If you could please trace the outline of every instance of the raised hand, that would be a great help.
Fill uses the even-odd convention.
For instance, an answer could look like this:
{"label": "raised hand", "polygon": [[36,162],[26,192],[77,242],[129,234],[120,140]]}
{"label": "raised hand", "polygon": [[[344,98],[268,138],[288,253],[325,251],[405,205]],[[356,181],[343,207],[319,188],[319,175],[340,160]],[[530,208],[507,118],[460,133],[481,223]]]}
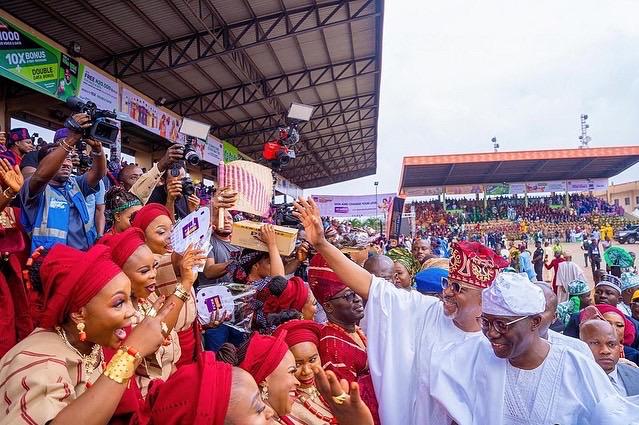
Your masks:
{"label": "raised hand", "polygon": [[199,208],[200,204],[200,198],[199,198],[194,194],[187,196],[188,208],[189,212],[191,212],[195,211]]}
{"label": "raised hand", "polygon": [[185,288],[190,289],[197,278],[197,272],[193,272],[193,268],[204,265],[207,258],[203,251],[194,249],[190,244],[181,259],[180,264],[179,262],[180,267],[181,283]]}
{"label": "raised hand", "polygon": [[312,199],[307,200],[301,196],[294,204],[295,211],[293,213],[294,216],[300,220],[304,227],[308,241],[314,246],[316,246],[327,242],[325,236],[319,209]]}
{"label": "raised hand", "polygon": [[10,163],[4,158],[0,160],[0,179],[14,194],[19,192],[24,182],[24,179],[21,173],[18,165],[11,167]]}
{"label": "raised hand", "polygon": [[361,399],[358,384],[354,382],[349,385],[347,381],[343,379],[340,381],[332,371],[325,371],[319,367],[314,367],[313,370],[315,375],[316,385],[326,402],[330,405],[330,409],[340,425],[371,425],[374,423],[370,411]]}
{"label": "raised hand", "polygon": [[147,316],[133,329],[131,333],[124,342],[124,344],[139,351],[142,356],[145,357],[156,352],[162,344],[167,336],[163,332],[163,324],[171,310],[175,307],[174,303],[163,305],[165,298],[161,296],[154,304],[153,308],[158,312],[156,316]]}
{"label": "raised hand", "polygon": [[175,163],[181,160],[183,156],[183,146],[177,143],[170,146],[167,150],[165,154],[158,162],[157,166],[159,171],[162,172],[168,169]]}
{"label": "raised hand", "polygon": [[167,178],[166,188],[167,194],[168,199],[176,199],[182,196],[182,181],[178,178]]}
{"label": "raised hand", "polygon": [[264,243],[268,246],[273,246],[277,244],[276,233],[273,225],[269,224],[263,224],[260,229],[260,234],[258,238],[256,235],[256,238]]}
{"label": "raised hand", "polygon": [[215,209],[221,208],[228,209],[233,209],[237,202],[238,198],[238,193],[230,188],[226,187],[218,191],[212,199],[212,208]]}

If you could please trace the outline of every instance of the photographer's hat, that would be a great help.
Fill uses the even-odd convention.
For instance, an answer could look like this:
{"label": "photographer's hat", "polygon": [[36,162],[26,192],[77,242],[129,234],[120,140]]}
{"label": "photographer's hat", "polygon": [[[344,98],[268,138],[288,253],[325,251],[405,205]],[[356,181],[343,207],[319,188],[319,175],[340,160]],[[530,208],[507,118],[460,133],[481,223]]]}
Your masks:
{"label": "photographer's hat", "polygon": [[19,141],[31,138],[29,133],[27,129],[25,128],[16,128],[10,130],[9,136],[7,144],[10,146],[14,144]]}
{"label": "photographer's hat", "polygon": [[57,143],[60,139],[66,138],[69,134],[69,129],[65,128],[61,128],[56,131],[53,139],[53,143]]}

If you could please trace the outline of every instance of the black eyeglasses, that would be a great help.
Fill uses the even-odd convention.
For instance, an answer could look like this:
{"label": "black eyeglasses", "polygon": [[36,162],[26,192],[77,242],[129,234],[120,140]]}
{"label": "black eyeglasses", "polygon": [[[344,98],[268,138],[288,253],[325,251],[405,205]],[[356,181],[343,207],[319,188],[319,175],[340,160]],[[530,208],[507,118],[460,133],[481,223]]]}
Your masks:
{"label": "black eyeglasses", "polygon": [[347,302],[351,302],[352,303],[356,299],[357,295],[355,292],[351,291],[344,293],[343,295],[334,297],[329,299],[329,301],[341,299],[345,299]]}
{"label": "black eyeglasses", "polygon": [[483,332],[488,332],[492,323],[492,326],[498,333],[503,334],[507,333],[511,326],[512,325],[529,317],[530,316],[524,316],[509,322],[507,322],[501,319],[496,319],[491,321],[483,316],[479,316],[477,319]]}

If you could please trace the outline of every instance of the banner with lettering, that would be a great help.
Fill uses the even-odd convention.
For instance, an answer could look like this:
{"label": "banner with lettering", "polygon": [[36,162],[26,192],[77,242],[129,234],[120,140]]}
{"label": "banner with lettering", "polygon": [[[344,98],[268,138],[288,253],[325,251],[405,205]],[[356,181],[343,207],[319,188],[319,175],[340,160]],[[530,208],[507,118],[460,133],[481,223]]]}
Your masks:
{"label": "banner with lettering", "polygon": [[296,199],[303,196],[303,189],[288,180],[284,177],[276,173],[275,176],[275,190],[280,193],[290,196]]}
{"label": "banner with lettering", "polygon": [[509,194],[509,185],[504,183],[499,183],[495,184],[488,184],[484,185],[486,195],[502,195]]}
{"label": "banner with lettering", "polygon": [[418,197],[421,196],[436,196],[442,193],[442,187],[408,187],[403,189],[403,194],[406,196]]}
{"label": "banner with lettering", "polygon": [[79,63],[75,60],[34,35],[22,30],[4,19],[0,17],[0,75],[39,92],[63,100],[78,94]]}
{"label": "banner with lettering", "polygon": [[390,240],[398,240],[401,233],[401,228],[403,212],[405,200],[404,198],[394,197],[392,201],[390,214],[387,215],[386,232],[386,237]]}
{"label": "banner with lettering", "polygon": [[474,194],[483,193],[483,186],[478,184],[476,185],[466,185],[446,186],[445,191],[447,195],[455,195]]}
{"label": "banner with lettering", "polygon": [[77,96],[85,102],[90,101],[96,104],[97,108],[112,111],[118,111],[119,84],[115,80],[108,77],[87,65],[82,64],[80,67],[81,72],[80,89]]}
{"label": "banner with lettering", "polygon": [[600,191],[607,190],[608,186],[608,179],[590,179],[586,180],[577,180],[567,181],[567,185],[568,191],[576,191],[580,192],[593,191]]}
{"label": "banner with lettering", "polygon": [[318,206],[322,216],[335,217],[374,217],[385,212],[389,212],[392,205],[392,200],[395,194],[386,194],[354,196],[316,195],[311,195]]}
{"label": "banner with lettering", "polygon": [[532,182],[526,183],[526,189],[528,193],[537,193],[562,192],[566,191],[566,181],[546,181],[544,182]]}
{"label": "banner with lettering", "polygon": [[194,149],[202,159],[204,161],[217,166],[223,158],[223,145],[221,141],[210,134],[206,141],[205,140],[197,139],[193,141],[192,145]]}
{"label": "banner with lettering", "polygon": [[234,161],[239,159],[239,151],[235,146],[228,142],[224,141],[223,143],[224,155],[224,162],[229,162]]}

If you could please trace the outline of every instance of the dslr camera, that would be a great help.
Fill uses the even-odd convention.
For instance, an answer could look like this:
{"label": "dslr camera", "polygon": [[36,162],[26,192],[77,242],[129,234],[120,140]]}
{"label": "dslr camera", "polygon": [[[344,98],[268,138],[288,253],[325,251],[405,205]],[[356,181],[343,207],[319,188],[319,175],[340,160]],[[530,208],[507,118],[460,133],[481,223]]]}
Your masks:
{"label": "dslr camera", "polygon": [[87,142],[82,139],[76,144],[76,148],[78,153],[79,162],[78,167],[81,169],[86,169],[92,167],[93,160],[91,156],[86,153],[87,149]]}
{"label": "dslr camera", "polygon": [[173,165],[170,172],[173,177],[177,177],[179,174],[180,168],[184,166],[186,168],[185,164],[188,164],[192,166],[196,166],[200,163],[201,159],[200,157],[193,147],[193,145],[195,138],[187,136],[185,145],[182,146],[182,159],[174,164]]}
{"label": "dslr camera", "polygon": [[[99,141],[105,145],[110,146],[115,143],[119,132],[119,127],[115,121],[116,117],[115,112],[98,109],[95,103],[89,101],[84,103],[79,97],[72,96],[67,99],[66,103],[68,107],[74,111],[87,114],[90,118],[92,123],[91,127],[87,129],[83,129],[83,137],[90,138]],[[69,122],[70,118],[65,122],[65,126],[73,131],[77,129],[73,122]]]}

